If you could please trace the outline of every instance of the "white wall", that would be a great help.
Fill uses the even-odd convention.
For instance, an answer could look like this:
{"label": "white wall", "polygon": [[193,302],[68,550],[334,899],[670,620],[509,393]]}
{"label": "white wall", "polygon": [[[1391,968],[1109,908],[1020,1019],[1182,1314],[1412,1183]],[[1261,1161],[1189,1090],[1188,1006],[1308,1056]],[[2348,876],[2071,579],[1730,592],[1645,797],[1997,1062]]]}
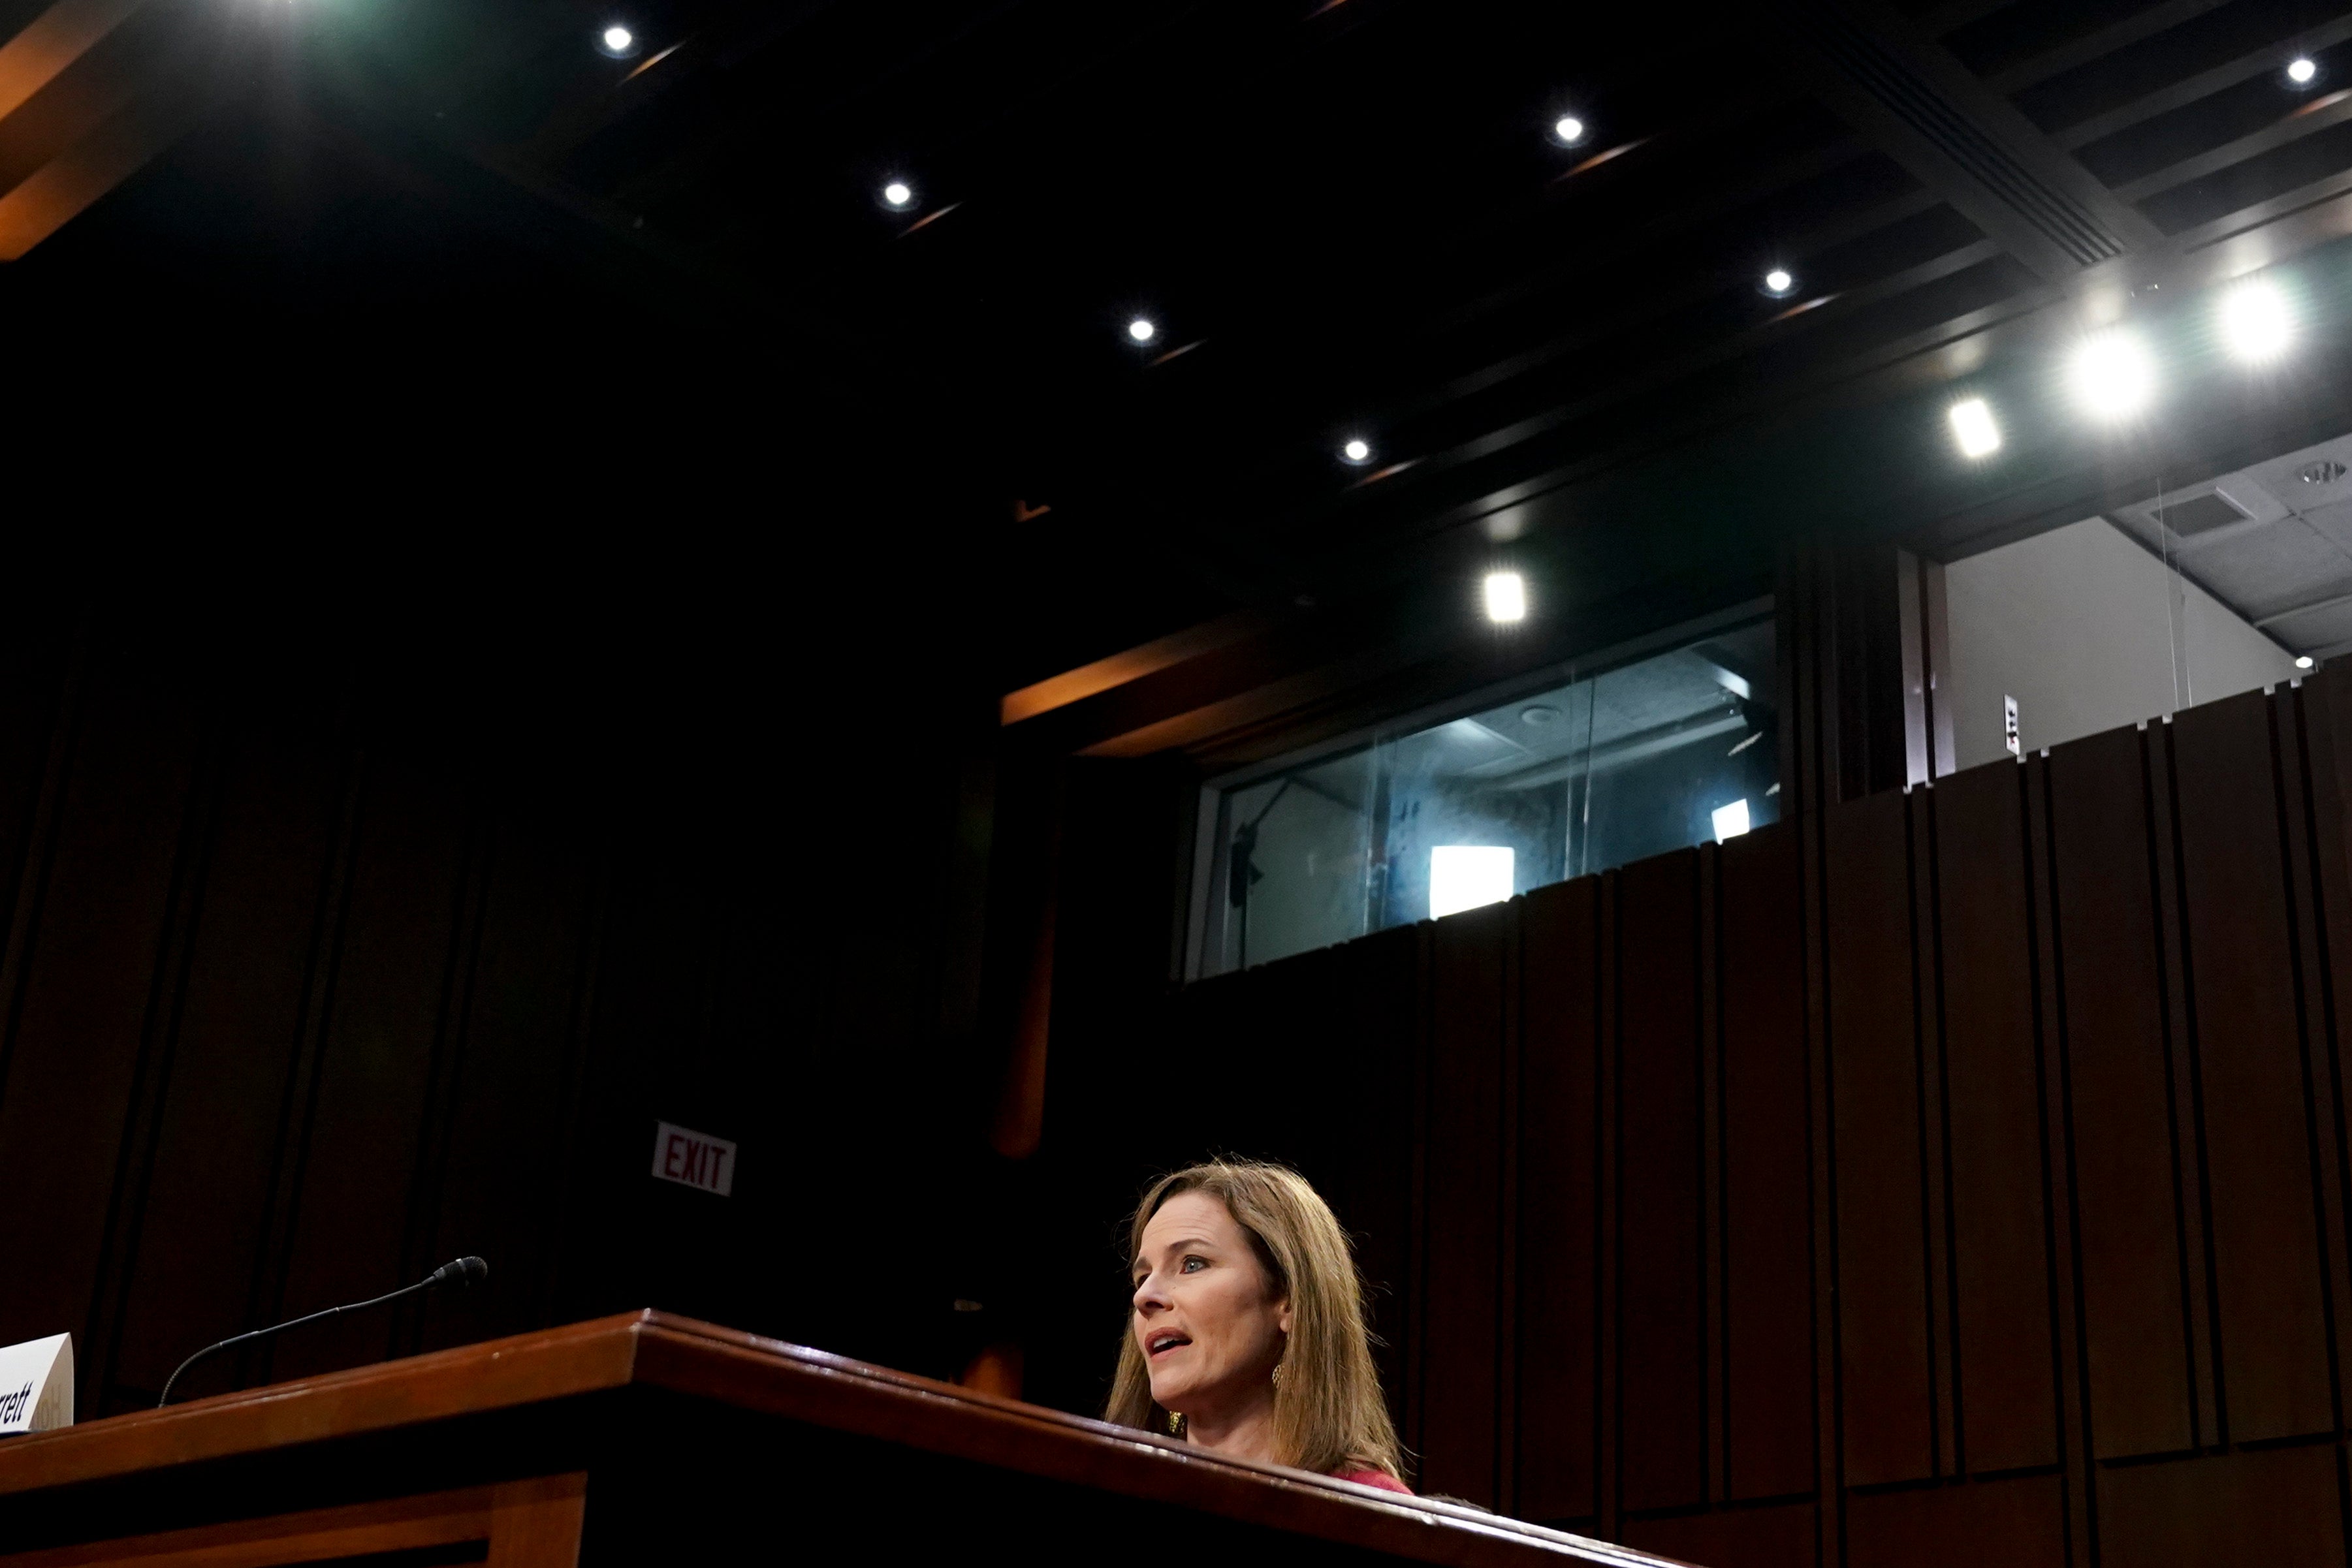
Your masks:
{"label": "white wall", "polygon": [[[2004,757],[2003,695],[2018,699],[2021,741],[2029,752],[2294,676],[2292,657],[2196,585],[2180,581],[2176,614],[2167,614],[2173,580],[2162,563],[2104,519],[2093,518],[1949,564],[1945,570],[1950,668],[1939,692],[1951,705],[1958,766],[1965,768]],[[2175,615],[2181,666],[2176,677]]]}

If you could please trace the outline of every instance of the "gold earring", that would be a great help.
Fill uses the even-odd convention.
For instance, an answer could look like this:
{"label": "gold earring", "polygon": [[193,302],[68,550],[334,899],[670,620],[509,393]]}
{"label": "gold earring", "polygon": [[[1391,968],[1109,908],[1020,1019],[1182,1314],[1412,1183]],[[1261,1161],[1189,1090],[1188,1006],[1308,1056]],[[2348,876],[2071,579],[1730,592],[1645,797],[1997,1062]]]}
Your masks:
{"label": "gold earring", "polygon": [[1283,1363],[1277,1363],[1272,1370],[1271,1380],[1276,1390],[1281,1387],[1283,1380]]}
{"label": "gold earring", "polygon": [[1181,1414],[1173,1411],[1169,1411],[1167,1418],[1168,1432],[1172,1436],[1179,1434],[1182,1417]]}

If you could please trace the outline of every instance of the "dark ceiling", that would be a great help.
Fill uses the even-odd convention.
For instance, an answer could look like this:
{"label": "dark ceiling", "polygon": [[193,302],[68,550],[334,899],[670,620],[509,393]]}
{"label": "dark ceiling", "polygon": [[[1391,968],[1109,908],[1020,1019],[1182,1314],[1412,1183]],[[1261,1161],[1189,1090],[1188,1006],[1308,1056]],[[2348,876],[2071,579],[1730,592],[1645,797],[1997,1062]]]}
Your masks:
{"label": "dark ceiling", "polygon": [[[1854,522],[1962,547],[2144,485],[2151,464],[2246,461],[2352,424],[2325,369],[2134,453],[2027,419],[1998,469],[1969,473],[1949,460],[1936,410],[1960,380],[2021,384],[2087,314],[2160,311],[2229,275],[2300,264],[2315,299],[2336,287],[2323,246],[2352,229],[2352,9],[2278,0],[2095,0],[1601,8],[1489,0],[1298,0],[1151,7],[1028,2],[273,0],[215,57],[220,101],[169,153],[0,277],[0,307],[45,318],[140,322],[126,344],[247,334],[321,397],[381,411],[477,501],[553,483],[583,517],[626,494],[671,536],[774,533],[808,565],[927,560],[967,622],[1002,633],[987,678],[1014,685],[1220,614],[1264,650],[1107,718],[1070,718],[1087,742],[1313,664],[1345,687],[1459,643],[1463,575],[1499,549],[1526,558],[1579,612],[1578,637],[1768,588],[1776,542],[1809,521]],[[595,47],[616,20],[637,36],[630,58]],[[1588,128],[1572,148],[1546,134],[1562,112]],[[893,176],[918,193],[903,214],[878,197]],[[1375,449],[1360,468],[1337,457],[1352,434]],[[1785,298],[1759,287],[1774,265],[1794,275]],[[1140,313],[1160,329],[1139,349],[1124,329]]]}

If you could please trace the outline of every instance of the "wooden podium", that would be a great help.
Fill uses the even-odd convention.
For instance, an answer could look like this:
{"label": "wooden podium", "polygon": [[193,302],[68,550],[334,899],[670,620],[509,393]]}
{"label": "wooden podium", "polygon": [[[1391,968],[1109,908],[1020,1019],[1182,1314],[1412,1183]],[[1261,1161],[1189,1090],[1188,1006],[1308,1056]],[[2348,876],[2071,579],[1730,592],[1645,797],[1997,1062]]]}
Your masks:
{"label": "wooden podium", "polygon": [[0,1568],[128,1563],[146,1568],[230,1568],[330,1563],[399,1568],[476,1562],[509,1568],[766,1562],[914,1562],[946,1568],[982,1562],[1276,1562],[1296,1566],[1404,1561],[1466,1568],[1559,1568],[1569,1563],[1654,1564],[1661,1559],[1444,1504],[1424,1502],[1197,1451],[1182,1444],[682,1318],[647,1311],[0,1442]]}

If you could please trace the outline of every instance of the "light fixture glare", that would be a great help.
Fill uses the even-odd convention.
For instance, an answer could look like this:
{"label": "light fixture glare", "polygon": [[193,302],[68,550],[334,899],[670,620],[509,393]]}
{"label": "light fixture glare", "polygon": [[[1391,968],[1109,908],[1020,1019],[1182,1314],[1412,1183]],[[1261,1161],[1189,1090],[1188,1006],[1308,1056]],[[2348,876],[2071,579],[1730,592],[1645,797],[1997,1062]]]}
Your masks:
{"label": "light fixture glare", "polygon": [[1963,455],[1972,459],[1986,456],[1998,450],[2001,444],[2000,433],[1988,403],[1981,398],[1969,398],[1952,405],[1948,417],[1955,439]]}
{"label": "light fixture glare", "polygon": [[2315,661],[2312,656],[2306,654],[2298,656],[2294,661],[2295,667],[2299,670],[2308,670],[2314,667]]}
{"label": "light fixture glare", "polygon": [[1515,851],[1508,846],[1441,845],[1432,848],[1430,866],[1430,917],[1433,918],[1510,899],[1514,890]]}
{"label": "light fixture glare", "polygon": [[633,30],[625,25],[614,23],[602,29],[598,37],[599,47],[607,55],[616,57],[625,57],[635,53],[637,47],[637,39]]}
{"label": "light fixture glare", "polygon": [[1129,321],[1127,330],[1130,340],[1139,344],[1148,343],[1155,338],[1158,330],[1155,323],[1147,318],[1138,317]]}
{"label": "light fixture glare", "polygon": [[1485,611],[1489,621],[1497,624],[1514,623],[1524,620],[1527,613],[1527,597],[1524,578],[1517,571],[1498,570],[1488,573],[1484,580],[1483,593]]}
{"label": "light fixture glare", "polygon": [[892,180],[884,186],[881,193],[885,204],[895,209],[902,209],[909,205],[915,197],[911,185],[902,180]]}
{"label": "light fixture glare", "polygon": [[1368,441],[1360,437],[1351,437],[1345,441],[1341,448],[1341,455],[1345,461],[1354,465],[1360,465],[1370,461],[1371,449]]}
{"label": "light fixture glare", "polygon": [[2231,354],[2244,362],[2260,362],[2274,359],[2285,350],[2293,337],[2293,324],[2286,300],[2278,287],[2267,281],[2256,280],[2239,284],[2228,290],[2221,300],[2221,316],[2224,340]]}
{"label": "light fixture glare", "polygon": [[1712,810],[1710,816],[1716,839],[1719,841],[1747,833],[1751,828],[1750,811],[1747,799],[1743,798]]}
{"label": "light fixture glare", "polygon": [[2084,339],[2074,349],[2068,365],[2068,379],[2077,402],[2091,417],[2108,422],[2121,421],[2143,411],[2153,399],[2157,378],[2155,363],[2138,336],[2124,329],[2110,329]]}
{"label": "light fixture glare", "polygon": [[1581,142],[1585,137],[1587,128],[1581,120],[1572,115],[1562,115],[1555,120],[1552,130],[1555,139],[1562,145],[1572,146]]}
{"label": "light fixture glare", "polygon": [[2286,67],[2286,74],[2290,81],[2299,86],[2308,84],[2315,79],[2318,70],[2315,62],[2308,57],[2298,57]]}
{"label": "light fixture glare", "polygon": [[1763,284],[1766,292],[1775,296],[1785,296],[1793,290],[1796,283],[1792,274],[1784,267],[1776,267],[1765,274]]}

